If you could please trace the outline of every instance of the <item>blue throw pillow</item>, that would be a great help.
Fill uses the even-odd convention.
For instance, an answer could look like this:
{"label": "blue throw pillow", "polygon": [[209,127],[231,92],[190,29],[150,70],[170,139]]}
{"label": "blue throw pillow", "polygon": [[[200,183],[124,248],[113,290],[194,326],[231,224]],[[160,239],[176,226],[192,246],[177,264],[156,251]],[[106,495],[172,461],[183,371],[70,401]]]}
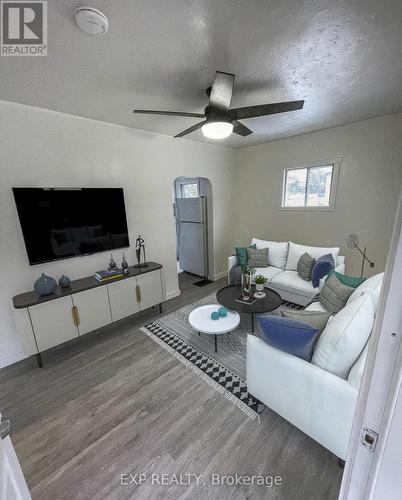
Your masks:
{"label": "blue throw pillow", "polygon": [[314,288],[318,287],[320,279],[329,274],[335,267],[335,263],[332,254],[327,254],[317,259],[311,273],[311,280]]}
{"label": "blue throw pillow", "polygon": [[273,347],[298,357],[306,361],[310,361],[313,353],[313,347],[315,339],[319,333],[319,329],[313,327],[305,322],[288,318],[271,315],[257,316],[262,332],[262,338],[265,342]]}

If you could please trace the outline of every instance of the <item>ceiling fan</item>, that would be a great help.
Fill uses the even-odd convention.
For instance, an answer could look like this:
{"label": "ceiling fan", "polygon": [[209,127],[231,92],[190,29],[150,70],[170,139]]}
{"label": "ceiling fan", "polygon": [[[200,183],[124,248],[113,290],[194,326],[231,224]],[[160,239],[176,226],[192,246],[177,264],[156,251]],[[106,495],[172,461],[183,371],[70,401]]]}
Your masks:
{"label": "ceiling fan", "polygon": [[216,71],[213,85],[205,90],[209,98],[209,103],[204,110],[204,113],[195,113],[167,111],[145,110],[134,109],[133,113],[191,117],[200,118],[205,118],[205,120],[198,123],[174,136],[175,138],[187,135],[201,128],[203,135],[212,139],[223,139],[229,136],[233,132],[242,136],[247,136],[253,132],[238,120],[245,119],[292,111],[302,109],[304,104],[304,100],[267,104],[230,109],[229,108],[234,88],[234,83],[235,75],[219,71]]}

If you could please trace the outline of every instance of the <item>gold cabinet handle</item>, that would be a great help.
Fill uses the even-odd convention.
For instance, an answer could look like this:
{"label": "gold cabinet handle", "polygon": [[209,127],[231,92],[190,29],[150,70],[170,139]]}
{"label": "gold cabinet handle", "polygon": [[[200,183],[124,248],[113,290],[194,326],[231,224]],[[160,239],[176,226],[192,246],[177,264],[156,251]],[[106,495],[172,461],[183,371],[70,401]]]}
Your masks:
{"label": "gold cabinet handle", "polygon": [[72,310],[73,321],[75,326],[78,326],[80,323],[79,315],[78,310],[79,309],[75,306],[73,306],[71,310]]}
{"label": "gold cabinet handle", "polygon": [[141,301],[141,291],[139,286],[137,284],[136,289],[136,294],[137,302],[140,303]]}

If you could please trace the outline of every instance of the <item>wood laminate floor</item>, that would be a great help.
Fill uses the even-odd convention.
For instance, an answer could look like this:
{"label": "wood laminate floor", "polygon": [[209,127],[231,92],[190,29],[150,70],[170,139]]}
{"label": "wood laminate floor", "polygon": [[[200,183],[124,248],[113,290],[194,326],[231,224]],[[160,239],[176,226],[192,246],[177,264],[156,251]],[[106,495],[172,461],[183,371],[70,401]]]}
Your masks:
{"label": "wood laminate floor", "polygon": [[[172,356],[140,331],[138,327],[159,316],[157,309],[151,309],[134,317],[48,351],[43,355],[44,367],[38,370],[32,357],[1,370],[0,404],[4,415],[12,419],[14,427],[12,438],[34,500],[111,499],[244,499],[329,500],[337,498],[342,472],[337,463],[337,458],[269,409],[264,410],[260,422],[251,420]],[[182,295],[165,303],[164,314],[208,294],[224,285],[225,281],[221,280],[201,288],[192,285],[198,278],[183,272],[180,277]],[[281,476],[281,485],[261,485],[230,484],[234,479],[221,477],[236,475]],[[212,484],[218,473],[223,484]],[[197,474],[200,478],[190,477],[185,474]],[[174,484],[179,479],[186,484]]]}

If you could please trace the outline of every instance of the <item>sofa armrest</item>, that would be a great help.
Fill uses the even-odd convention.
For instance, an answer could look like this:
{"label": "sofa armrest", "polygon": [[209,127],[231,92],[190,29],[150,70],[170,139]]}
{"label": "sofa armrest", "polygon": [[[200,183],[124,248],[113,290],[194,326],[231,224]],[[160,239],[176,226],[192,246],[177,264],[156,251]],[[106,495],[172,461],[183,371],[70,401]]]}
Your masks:
{"label": "sofa armrest", "polygon": [[237,266],[238,262],[237,256],[235,255],[233,255],[228,257],[228,282],[230,285],[230,272],[233,267]]}
{"label": "sofa armrest", "polygon": [[341,458],[345,459],[351,430],[358,392],[349,382],[335,375],[299,358],[276,349],[268,345],[260,339],[252,335],[248,335],[247,344],[247,384],[249,392],[277,413]]}

